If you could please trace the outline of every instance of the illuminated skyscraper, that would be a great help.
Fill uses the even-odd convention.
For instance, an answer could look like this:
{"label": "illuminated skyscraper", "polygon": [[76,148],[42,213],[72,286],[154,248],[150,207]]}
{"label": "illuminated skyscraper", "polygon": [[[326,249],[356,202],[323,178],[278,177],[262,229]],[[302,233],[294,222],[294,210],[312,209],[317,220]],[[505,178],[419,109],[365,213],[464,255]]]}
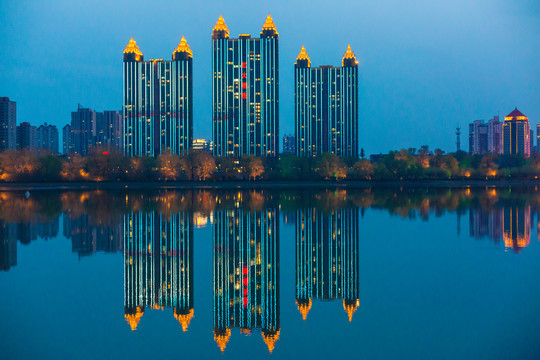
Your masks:
{"label": "illuminated skyscraper", "polygon": [[243,333],[250,333],[255,328],[261,329],[263,339],[271,353],[280,334],[279,299],[279,215],[278,209],[250,210],[238,208],[215,211],[215,222],[213,230],[214,244],[213,248],[214,278],[214,340],[223,352],[231,335],[231,329],[237,327]]}
{"label": "illuminated skyscraper", "polygon": [[314,156],[326,152],[331,152],[338,156],[358,156],[358,63],[349,45],[342,61],[342,67],[324,66],[312,69],[309,57],[303,45],[295,64],[295,122],[296,152],[298,156]]}
{"label": "illuminated skyscraper", "polygon": [[172,308],[174,316],[186,332],[194,313],[193,300],[193,231],[191,213],[183,211],[169,214],[153,211],[148,213],[140,212],[131,212],[126,214],[124,218],[124,261],[125,317],[132,330],[136,330],[137,326],[147,306],[153,309]]}
{"label": "illuminated skyscraper", "polygon": [[242,34],[237,38],[229,38],[229,31],[221,14],[213,29],[212,39],[213,49],[212,55],[213,89],[213,156],[240,157],[244,155],[265,156],[277,156],[279,145],[279,68],[278,33],[270,15],[266,18],[259,38],[253,38],[248,34]]}
{"label": "illuminated skyscraper", "polygon": [[522,113],[517,108],[506,116],[503,127],[503,138],[504,154],[509,155],[521,154],[528,158],[531,152],[530,145],[530,126],[527,117]]}
{"label": "illuminated skyscraper", "polygon": [[181,41],[173,52],[171,61],[165,61],[161,59],[143,61],[143,54],[132,38],[124,51],[124,62],[123,119],[124,153],[128,156],[155,156],[165,153],[171,153],[181,155],[188,155],[192,143],[193,133],[193,78],[192,51],[183,36]]}
{"label": "illuminated skyscraper", "polygon": [[336,209],[327,213],[316,208],[297,209],[296,226],[296,302],[299,310],[305,320],[312,305],[313,299],[330,300],[343,299],[343,306],[350,321],[359,304],[359,268],[358,259],[359,231],[359,208],[346,208]]}

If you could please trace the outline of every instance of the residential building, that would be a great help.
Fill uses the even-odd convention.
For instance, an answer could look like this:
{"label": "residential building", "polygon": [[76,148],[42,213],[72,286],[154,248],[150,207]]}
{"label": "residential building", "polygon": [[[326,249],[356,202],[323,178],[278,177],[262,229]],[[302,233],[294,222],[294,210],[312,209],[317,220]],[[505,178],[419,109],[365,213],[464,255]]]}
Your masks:
{"label": "residential building", "polygon": [[516,108],[516,109],[506,116],[503,127],[504,135],[503,139],[504,145],[504,154],[509,155],[521,154],[526,157],[530,157],[530,125],[527,117]]}
{"label": "residential building", "polygon": [[205,139],[194,139],[193,142],[193,150],[199,151],[203,151],[212,152],[212,142],[209,142]]}
{"label": "residential building", "polygon": [[28,122],[24,122],[19,125],[16,128],[17,149],[27,149],[35,151],[37,148],[37,128],[29,123]]}
{"label": "residential building", "polygon": [[172,54],[172,62],[159,59],[144,61],[143,55],[133,38],[129,42],[124,52],[123,59],[124,68],[123,77],[123,144],[124,154],[128,156],[156,156],[160,154],[169,153],[180,155],[188,155],[192,143],[193,133],[193,54],[183,35],[181,41]]}
{"label": "residential building", "polygon": [[283,146],[282,153],[285,154],[296,154],[296,139],[294,135],[290,134],[285,134],[283,138]]}
{"label": "residential building", "polygon": [[44,149],[49,151],[54,154],[58,154],[59,140],[59,135],[58,128],[53,125],[49,125],[45,123],[37,128],[37,141],[36,139],[38,149]]}
{"label": "residential building", "polygon": [[213,29],[212,38],[212,97],[214,156],[231,157],[237,158],[246,155],[273,157],[278,155],[279,139],[279,36],[272,18],[268,15],[263,25],[259,39],[243,33],[237,38],[230,38],[228,28],[221,14]]}
{"label": "residential building", "polygon": [[11,149],[16,149],[16,102],[10,101],[8,97],[0,97],[0,151]]}
{"label": "residential building", "polygon": [[63,144],[62,148],[63,152],[61,152],[65,155],[72,153],[73,151],[72,133],[70,124],[68,124],[63,127],[62,132],[62,144]]}
{"label": "residential building", "polygon": [[503,131],[502,133],[503,123],[499,121],[499,116],[495,116],[486,123],[482,120],[476,120],[472,123],[469,124],[469,154],[483,154],[487,152],[495,154],[503,154]]}
{"label": "residential building", "polygon": [[71,112],[71,139],[73,146],[73,152],[81,155],[85,155],[89,153],[91,147],[95,145],[96,129],[96,112],[92,109],[83,107],[79,104],[76,112]]}
{"label": "residential building", "polygon": [[322,153],[329,152],[339,156],[358,156],[358,63],[349,45],[343,58],[341,67],[323,66],[312,68],[309,57],[303,45],[295,63],[295,124],[296,152],[298,156],[315,156]]}

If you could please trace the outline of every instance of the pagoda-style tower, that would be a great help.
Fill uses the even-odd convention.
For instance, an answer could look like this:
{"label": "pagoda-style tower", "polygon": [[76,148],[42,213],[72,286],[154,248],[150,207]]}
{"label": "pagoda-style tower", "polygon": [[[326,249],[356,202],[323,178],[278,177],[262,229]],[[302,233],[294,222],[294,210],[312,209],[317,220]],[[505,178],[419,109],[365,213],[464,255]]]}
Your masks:
{"label": "pagoda-style tower", "polygon": [[279,34],[269,13],[262,27],[259,38],[254,38],[249,34],[242,34],[237,38],[230,38],[228,28],[221,14],[213,29],[212,36],[213,51],[212,56],[213,108],[213,126],[214,156],[232,157],[236,158],[248,155],[273,157],[278,155],[279,137]]}
{"label": "pagoda-style tower", "polygon": [[340,156],[358,156],[358,62],[349,45],[342,61],[342,67],[322,66],[315,68],[311,68],[311,61],[303,45],[295,63],[295,132],[297,144],[297,156],[314,156],[326,152],[330,152]]}
{"label": "pagoda-style tower", "polygon": [[166,153],[171,153],[183,156],[187,156],[192,145],[193,131],[193,93],[192,64],[193,54],[183,35],[181,41],[174,50],[172,56],[172,61],[156,60],[144,61],[142,53],[132,37],[124,51],[124,87],[123,100],[124,138],[124,153],[128,156],[155,156]]}

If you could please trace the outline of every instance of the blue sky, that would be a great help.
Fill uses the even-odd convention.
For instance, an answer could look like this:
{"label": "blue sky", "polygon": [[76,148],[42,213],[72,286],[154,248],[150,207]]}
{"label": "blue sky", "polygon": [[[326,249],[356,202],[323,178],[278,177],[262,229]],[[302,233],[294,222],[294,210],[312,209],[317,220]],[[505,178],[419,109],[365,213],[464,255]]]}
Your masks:
{"label": "blue sky", "polygon": [[363,1],[208,1],[146,1],[0,0],[0,96],[7,96],[18,103],[18,122],[28,121],[34,124],[46,122],[62,127],[68,122],[78,103],[100,111],[122,108],[122,51],[132,35],[146,58],[168,58],[184,33],[194,53],[194,136],[207,138],[211,137],[211,28],[222,13],[233,37],[243,32],[258,35],[267,14],[271,12],[280,35],[280,134],[294,132],[294,63],[301,46],[305,45],[313,66],[339,64],[349,42],[359,61],[359,143],[369,154],[426,144],[451,151],[455,150],[454,128],[459,124],[463,127],[462,148],[468,145],[466,123],[476,119],[487,119],[497,114],[504,116],[516,106],[527,115],[533,126],[540,122],[540,2],[533,0],[430,1],[426,0],[399,1],[395,0]]}

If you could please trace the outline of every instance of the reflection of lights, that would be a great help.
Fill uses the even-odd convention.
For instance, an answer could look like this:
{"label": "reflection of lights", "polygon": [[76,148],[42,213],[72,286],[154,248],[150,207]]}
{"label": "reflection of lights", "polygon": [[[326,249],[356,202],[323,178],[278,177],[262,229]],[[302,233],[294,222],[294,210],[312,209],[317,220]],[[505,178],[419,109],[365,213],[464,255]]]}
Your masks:
{"label": "reflection of lights", "polygon": [[135,314],[125,314],[125,318],[126,320],[129,324],[132,331],[135,331],[140,321],[140,320],[144,313],[141,307],[137,306]]}
{"label": "reflection of lights", "polygon": [[225,329],[223,334],[217,333],[222,331],[217,330],[214,330],[214,340],[217,344],[221,351],[223,353],[229,340],[231,336],[231,330],[229,329]]}

